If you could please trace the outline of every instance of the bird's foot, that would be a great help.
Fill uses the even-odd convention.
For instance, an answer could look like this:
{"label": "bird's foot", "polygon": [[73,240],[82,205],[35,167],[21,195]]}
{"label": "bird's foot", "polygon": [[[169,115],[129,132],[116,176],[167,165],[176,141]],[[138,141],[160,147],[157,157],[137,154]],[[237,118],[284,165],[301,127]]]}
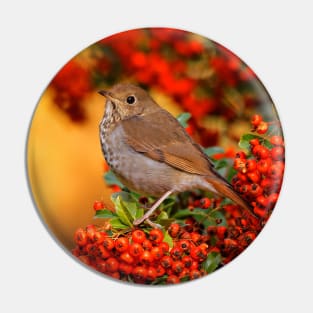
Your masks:
{"label": "bird's foot", "polygon": [[142,218],[136,219],[133,223],[134,226],[137,226],[143,223],[144,222],[145,222],[153,228],[162,228],[162,226],[158,224],[153,222],[148,218],[146,218],[143,216]]}

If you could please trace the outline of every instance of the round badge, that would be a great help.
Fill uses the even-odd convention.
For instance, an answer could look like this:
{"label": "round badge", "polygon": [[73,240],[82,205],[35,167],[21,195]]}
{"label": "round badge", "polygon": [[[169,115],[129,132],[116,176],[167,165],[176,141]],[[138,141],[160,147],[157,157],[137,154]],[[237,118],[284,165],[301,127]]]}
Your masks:
{"label": "round badge", "polygon": [[29,183],[35,204],[45,225],[58,242],[79,262],[101,275],[132,284],[159,285],[177,284],[204,277],[229,263],[253,242],[269,219],[278,199],[284,172],[284,142],[280,121],[270,96],[254,72],[239,58],[220,44],[196,34],[176,29],[162,28],[146,28],[126,31],[103,39],[91,45],[71,59],[54,77],[40,98],[30,126],[27,148],[27,166]]}

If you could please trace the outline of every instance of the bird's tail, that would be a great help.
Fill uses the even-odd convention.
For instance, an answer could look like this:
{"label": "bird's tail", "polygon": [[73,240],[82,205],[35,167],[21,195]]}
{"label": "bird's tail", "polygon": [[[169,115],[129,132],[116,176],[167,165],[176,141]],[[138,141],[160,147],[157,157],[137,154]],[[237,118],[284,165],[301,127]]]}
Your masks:
{"label": "bird's tail", "polygon": [[241,197],[233,188],[223,177],[219,175],[221,177],[216,177],[212,180],[211,178],[208,178],[208,182],[212,185],[217,192],[219,194],[230,199],[235,203],[237,204],[245,210],[249,212],[251,215],[255,217],[255,216],[251,207],[248,202]]}

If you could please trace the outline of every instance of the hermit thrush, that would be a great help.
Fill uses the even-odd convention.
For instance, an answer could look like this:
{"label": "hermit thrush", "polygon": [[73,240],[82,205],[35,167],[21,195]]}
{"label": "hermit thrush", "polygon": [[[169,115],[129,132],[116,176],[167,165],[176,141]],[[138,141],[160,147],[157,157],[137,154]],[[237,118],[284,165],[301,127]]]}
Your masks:
{"label": "hermit thrush", "polygon": [[145,214],[142,218],[134,221],[134,225],[138,225],[147,219],[166,197],[173,193],[196,189],[207,190],[230,199],[246,210],[250,210],[249,206],[223,177],[215,170],[213,165],[201,148],[186,132],[176,119],[153,100],[146,91],[137,86],[129,84],[117,84],[107,91],[99,90],[100,94],[106,97],[106,103],[104,116],[100,124],[100,138],[102,150],[105,158],[111,169],[122,183],[130,189],[144,195],[151,195],[159,198]]}

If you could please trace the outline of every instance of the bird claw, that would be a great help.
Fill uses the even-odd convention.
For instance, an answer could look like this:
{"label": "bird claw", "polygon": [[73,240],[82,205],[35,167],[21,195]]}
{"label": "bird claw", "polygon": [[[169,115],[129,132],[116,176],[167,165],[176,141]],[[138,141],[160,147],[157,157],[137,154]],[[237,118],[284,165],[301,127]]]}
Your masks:
{"label": "bird claw", "polygon": [[148,218],[142,218],[144,217],[137,219],[133,222],[134,227],[135,226],[137,226],[144,222],[145,222],[151,226],[153,228],[162,228],[162,226],[158,224],[153,222]]}

